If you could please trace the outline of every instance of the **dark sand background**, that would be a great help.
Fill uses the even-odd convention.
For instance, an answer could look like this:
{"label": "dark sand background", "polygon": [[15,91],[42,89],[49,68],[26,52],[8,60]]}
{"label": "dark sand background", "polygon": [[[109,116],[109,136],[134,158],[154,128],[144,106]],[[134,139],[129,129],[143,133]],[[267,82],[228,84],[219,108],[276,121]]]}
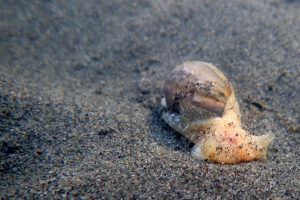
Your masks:
{"label": "dark sand background", "polygon": [[[18,1],[0,0],[0,163],[0,196],[5,199],[14,197],[31,198],[63,198],[72,197],[86,199],[97,198],[178,199],[300,199],[300,118],[299,114],[300,104],[300,0],[207,1],[168,0],[138,1],[123,0],[89,1],[85,0],[71,1]],[[160,89],[166,76],[174,66],[187,60],[203,60],[217,65],[228,77],[234,85],[243,116],[242,120],[245,128],[256,135],[272,131],[276,138],[266,161],[246,163],[235,165],[219,165],[195,160],[190,154],[191,144],[183,137],[172,130],[161,120]]]}

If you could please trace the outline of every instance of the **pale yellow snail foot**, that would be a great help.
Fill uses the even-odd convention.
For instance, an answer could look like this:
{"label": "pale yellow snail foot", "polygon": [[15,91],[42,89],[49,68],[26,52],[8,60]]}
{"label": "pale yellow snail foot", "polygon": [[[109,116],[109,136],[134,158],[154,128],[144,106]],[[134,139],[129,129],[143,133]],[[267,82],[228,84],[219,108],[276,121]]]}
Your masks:
{"label": "pale yellow snail foot", "polygon": [[246,131],[239,127],[235,127],[233,124],[227,125],[222,124],[222,122],[218,122],[218,124],[211,127],[206,136],[201,140],[196,143],[192,150],[192,154],[195,158],[203,160],[208,160],[216,163],[231,164],[250,161],[255,160],[262,160],[266,159],[268,148],[275,136],[271,133],[259,136],[250,135]]}

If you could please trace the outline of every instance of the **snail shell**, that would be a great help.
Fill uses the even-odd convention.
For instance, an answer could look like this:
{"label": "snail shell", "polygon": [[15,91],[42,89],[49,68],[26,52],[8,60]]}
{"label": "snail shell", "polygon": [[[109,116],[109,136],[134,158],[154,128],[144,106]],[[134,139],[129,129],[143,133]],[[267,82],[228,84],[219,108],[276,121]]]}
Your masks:
{"label": "snail shell", "polygon": [[231,84],[222,72],[212,64],[198,61],[189,61],[175,67],[165,82],[164,91],[167,110],[163,114],[163,118],[167,124],[180,133],[184,135],[194,143],[193,155],[198,158],[207,159],[219,163],[236,163],[244,161],[258,160],[266,158],[267,149],[274,137],[272,133],[261,136],[250,135],[241,127],[239,107]]}
{"label": "snail shell", "polygon": [[[211,64],[197,61],[189,61],[177,66],[166,80],[164,90],[166,99],[167,107],[172,110],[186,115],[190,119],[198,117],[204,118],[223,115],[225,105],[229,97],[233,92],[231,84],[220,70]],[[193,116],[196,114],[200,114],[202,116]]]}

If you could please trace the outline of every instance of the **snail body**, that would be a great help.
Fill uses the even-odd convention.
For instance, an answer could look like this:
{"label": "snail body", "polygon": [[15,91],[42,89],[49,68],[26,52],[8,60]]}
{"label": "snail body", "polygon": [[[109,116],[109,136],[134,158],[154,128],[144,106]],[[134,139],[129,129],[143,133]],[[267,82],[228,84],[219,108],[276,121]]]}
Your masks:
{"label": "snail body", "polygon": [[195,144],[192,151],[194,157],[218,163],[222,163],[231,164],[256,160],[261,160],[266,158],[268,148],[274,137],[272,133],[259,136],[251,135],[241,127],[241,123],[239,107],[237,103],[232,85],[221,71],[212,64],[198,61],[189,61],[175,67],[167,79],[164,86],[165,102],[167,109],[162,116],[165,122],[176,131],[182,134]]}

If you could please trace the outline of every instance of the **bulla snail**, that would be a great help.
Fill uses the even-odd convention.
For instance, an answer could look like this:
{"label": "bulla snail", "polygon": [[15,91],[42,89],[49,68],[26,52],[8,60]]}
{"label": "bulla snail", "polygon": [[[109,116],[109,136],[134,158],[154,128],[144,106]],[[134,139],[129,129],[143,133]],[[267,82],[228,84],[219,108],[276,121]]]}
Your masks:
{"label": "bulla snail", "polygon": [[261,160],[266,158],[267,151],[270,144],[275,136],[271,133],[259,136],[251,135],[241,127],[241,123],[239,107],[237,103],[232,85],[221,71],[212,64],[198,61],[189,61],[175,67],[167,79],[164,86],[165,97],[161,102],[167,108],[162,117],[167,124],[175,130],[185,136],[195,144],[192,151],[194,157],[218,163],[222,163],[231,164],[256,160]]}

